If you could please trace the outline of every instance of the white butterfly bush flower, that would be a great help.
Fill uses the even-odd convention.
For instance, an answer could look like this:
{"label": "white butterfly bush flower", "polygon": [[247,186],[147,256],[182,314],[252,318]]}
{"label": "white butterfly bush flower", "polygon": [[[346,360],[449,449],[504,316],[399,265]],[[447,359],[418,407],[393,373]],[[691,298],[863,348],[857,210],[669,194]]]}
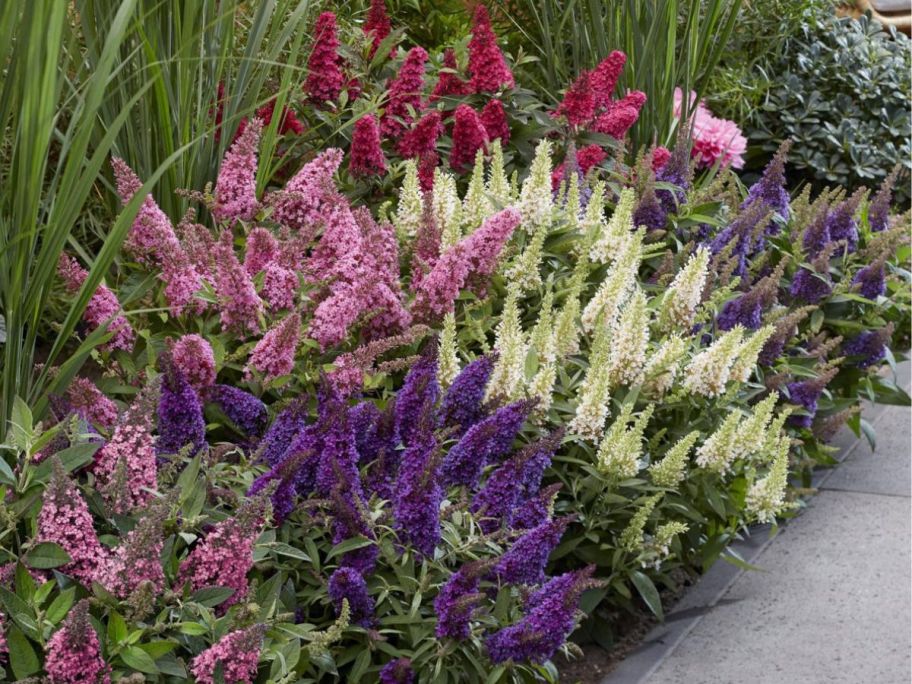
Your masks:
{"label": "white butterfly bush flower", "polygon": [[522,226],[529,235],[550,226],[552,215],[553,203],[551,187],[551,143],[547,140],[542,140],[537,146],[529,175],[523,183],[519,195],[519,209],[522,216]]}
{"label": "white butterfly bush flower", "polygon": [[692,327],[697,309],[700,303],[707,279],[710,256],[709,250],[701,248],[691,255],[683,269],[677,273],[667,291],[663,300],[659,318],[660,327],[665,330],[688,330]]}
{"label": "white butterfly bush flower", "polygon": [[417,164],[415,160],[406,160],[405,165],[405,174],[399,194],[397,209],[393,222],[401,242],[405,242],[415,237],[422,222],[423,210],[423,194],[420,188],[417,170]]}
{"label": "white butterfly bush flower", "polygon": [[687,391],[707,397],[714,397],[722,394],[730,378],[730,371],[738,356],[744,331],[743,327],[738,325],[723,334],[707,349],[696,356],[686,368],[684,384]]}

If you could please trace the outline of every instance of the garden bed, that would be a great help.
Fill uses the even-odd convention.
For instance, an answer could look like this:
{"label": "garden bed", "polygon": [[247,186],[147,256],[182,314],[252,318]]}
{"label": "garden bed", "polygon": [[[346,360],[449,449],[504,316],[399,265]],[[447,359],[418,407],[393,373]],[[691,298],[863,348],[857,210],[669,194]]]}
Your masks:
{"label": "garden bed", "polygon": [[[442,15],[396,25],[382,1],[316,14],[307,5],[200,2],[178,19],[168,5],[143,6],[149,20],[135,25],[134,2],[109,0],[109,14],[86,2],[4,13],[18,46],[56,30],[73,45],[10,61],[9,83],[18,98],[5,123],[17,131],[4,176],[46,181],[8,185],[3,226],[40,225],[38,232],[4,233],[4,348],[0,477],[0,668],[16,680],[45,675],[55,684],[80,678],[221,681],[527,682],[596,677],[624,658],[696,574],[712,566],[744,529],[790,516],[815,469],[836,462],[828,441],[843,424],[868,435],[861,400],[908,404],[908,394],[877,371],[894,363],[910,324],[910,240],[894,194],[900,168],[873,188],[792,189],[787,142],[746,185],[735,171],[748,161],[747,137],[676,83],[706,86],[717,52],[677,55],[732,29],[738,9],[723,7],[675,30],[687,8],[653,18],[638,3],[589,18],[632,52],[562,53],[560,94],[544,85],[558,73],[525,57],[522,28],[481,4],[457,22]],[[567,661],[572,639],[614,645],[608,654]],[[660,60],[644,46],[663,25],[672,35]],[[54,94],[80,92],[79,108]],[[40,98],[29,79],[47,73]],[[49,149],[61,175],[46,171]],[[666,62],[693,71],[664,73]]]}

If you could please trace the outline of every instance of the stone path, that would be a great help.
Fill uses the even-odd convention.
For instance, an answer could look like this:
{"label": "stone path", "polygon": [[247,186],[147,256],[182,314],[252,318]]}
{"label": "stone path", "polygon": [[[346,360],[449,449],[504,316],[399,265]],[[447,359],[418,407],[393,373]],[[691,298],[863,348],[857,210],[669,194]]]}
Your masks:
{"label": "stone path", "polygon": [[[822,683],[869,684],[908,684],[912,679],[912,640],[910,636],[912,593],[912,544],[910,484],[910,409],[878,406],[864,411],[877,430],[877,451],[872,453],[866,440],[856,440],[848,431],[840,436],[843,462],[837,468],[823,473],[815,484],[821,491],[809,500],[809,507],[771,540],[764,533],[756,534],[739,549],[740,555],[763,571],[743,573],[727,563],[719,562],[632,655],[604,680],[604,684],[811,684]],[[900,368],[899,383],[910,389],[910,368],[908,362]]]}

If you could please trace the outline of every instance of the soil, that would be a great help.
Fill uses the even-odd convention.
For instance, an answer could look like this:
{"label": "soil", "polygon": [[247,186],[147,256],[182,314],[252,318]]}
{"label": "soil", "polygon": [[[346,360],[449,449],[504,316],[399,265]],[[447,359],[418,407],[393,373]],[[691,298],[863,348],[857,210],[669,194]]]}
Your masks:
{"label": "soil", "polygon": [[[557,655],[554,660],[560,674],[560,681],[569,684],[597,684],[609,673],[628,655],[640,645],[646,636],[660,621],[643,605],[636,613],[619,615],[616,626],[619,637],[610,649],[606,649],[593,642],[578,645],[582,653],[571,657]],[[660,591],[664,611],[668,614],[691,586],[697,581],[698,576],[682,570],[671,573],[676,582],[675,590],[664,589]]]}

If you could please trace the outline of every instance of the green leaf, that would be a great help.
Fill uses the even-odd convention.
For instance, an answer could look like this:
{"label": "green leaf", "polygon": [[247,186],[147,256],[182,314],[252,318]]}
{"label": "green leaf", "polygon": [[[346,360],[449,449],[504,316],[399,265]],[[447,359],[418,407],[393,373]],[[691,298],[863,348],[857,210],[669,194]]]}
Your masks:
{"label": "green leaf", "polygon": [[121,660],[130,668],[148,674],[158,674],[159,670],[151,656],[144,650],[136,646],[130,646],[120,653]]}
{"label": "green leaf", "polygon": [[[98,442],[89,442],[72,446],[55,453],[55,457],[59,458],[66,472],[71,472],[82,466],[91,462],[95,454],[102,445]],[[43,482],[49,479],[53,466],[53,459],[46,459],[34,467],[34,481]]]}
{"label": "green leaf", "polygon": [[122,643],[127,639],[128,633],[128,627],[123,617],[119,615],[116,611],[112,611],[109,617],[107,628],[107,637],[109,642],[114,645],[118,645]]}
{"label": "green leaf", "polygon": [[311,557],[303,551],[284,543],[275,543],[270,548],[278,555],[286,556],[310,563]]}
{"label": "green leaf", "polygon": [[70,587],[59,594],[49,606],[45,616],[47,620],[55,625],[64,619],[74,602],[76,587]]}
{"label": "green leaf", "polygon": [[327,560],[331,559],[339,555],[374,544],[374,541],[358,536],[346,540],[334,546],[327,555]]}
{"label": "green leaf", "polygon": [[13,471],[2,456],[0,456],[0,484],[15,486],[16,483]]}
{"label": "green leaf", "polygon": [[10,625],[6,630],[6,636],[10,665],[17,680],[25,679],[39,671],[40,667],[39,660],[30,642],[15,625]]}
{"label": "green leaf", "polygon": [[24,558],[25,565],[37,569],[50,569],[59,567],[65,565],[71,561],[69,554],[58,544],[51,542],[42,542],[37,545],[28,551]]}
{"label": "green leaf", "polygon": [[658,591],[650,578],[639,570],[635,570],[630,573],[631,580],[646,604],[659,620],[664,620],[663,610],[660,597]]}
{"label": "green leaf", "polygon": [[190,600],[205,606],[210,607],[218,606],[234,594],[235,590],[231,588],[213,586],[201,589],[193,593]]}
{"label": "green leaf", "polygon": [[208,633],[209,629],[205,626],[196,622],[182,622],[179,626],[180,633],[195,636],[200,636]]}
{"label": "green leaf", "polygon": [[15,396],[13,402],[12,410],[10,418],[10,440],[12,444],[22,451],[27,451],[31,444],[33,436],[33,417],[30,409],[23,399],[19,396]]}

